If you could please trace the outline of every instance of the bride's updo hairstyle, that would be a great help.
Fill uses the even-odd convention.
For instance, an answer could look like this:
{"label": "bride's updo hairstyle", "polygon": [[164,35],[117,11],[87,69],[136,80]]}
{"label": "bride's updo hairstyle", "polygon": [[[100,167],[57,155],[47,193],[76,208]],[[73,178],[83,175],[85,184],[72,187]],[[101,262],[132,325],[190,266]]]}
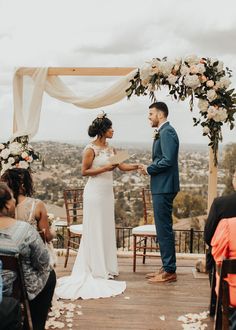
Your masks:
{"label": "bride's updo hairstyle", "polygon": [[88,130],[88,135],[91,137],[96,137],[94,136],[102,137],[106,131],[112,127],[112,123],[110,119],[107,118],[105,113],[101,113],[103,114],[99,114],[89,127]]}

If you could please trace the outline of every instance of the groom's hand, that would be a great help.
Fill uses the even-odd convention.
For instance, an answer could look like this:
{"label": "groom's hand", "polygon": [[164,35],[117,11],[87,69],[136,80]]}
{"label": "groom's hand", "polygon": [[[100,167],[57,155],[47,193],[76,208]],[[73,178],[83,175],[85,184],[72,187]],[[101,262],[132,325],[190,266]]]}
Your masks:
{"label": "groom's hand", "polygon": [[140,164],[139,167],[139,172],[144,175],[147,175],[148,174],[147,170],[147,166],[143,164]]}

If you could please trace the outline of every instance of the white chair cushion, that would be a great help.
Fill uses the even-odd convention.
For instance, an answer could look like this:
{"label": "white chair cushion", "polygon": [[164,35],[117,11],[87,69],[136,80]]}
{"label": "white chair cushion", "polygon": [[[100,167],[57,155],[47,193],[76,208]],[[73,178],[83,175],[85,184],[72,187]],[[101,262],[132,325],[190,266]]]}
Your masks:
{"label": "white chair cushion", "polygon": [[81,224],[77,225],[72,225],[69,227],[70,231],[71,232],[75,234],[79,234],[82,235],[83,229],[83,225]]}
{"label": "white chair cushion", "polygon": [[132,234],[135,235],[146,235],[144,234],[149,235],[156,235],[156,230],[155,225],[141,225],[143,226],[139,226],[132,229]]}
{"label": "white chair cushion", "polygon": [[67,227],[67,221],[66,220],[62,220],[61,219],[53,221],[53,225],[57,227]]}

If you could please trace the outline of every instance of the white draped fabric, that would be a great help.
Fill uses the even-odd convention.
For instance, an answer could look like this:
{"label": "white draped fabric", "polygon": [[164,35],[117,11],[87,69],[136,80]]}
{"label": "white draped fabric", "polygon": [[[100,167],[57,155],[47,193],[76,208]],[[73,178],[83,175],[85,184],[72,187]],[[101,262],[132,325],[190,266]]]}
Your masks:
{"label": "white draped fabric", "polygon": [[126,90],[130,85],[130,80],[137,74],[137,69],[134,70],[126,76],[122,77],[115,83],[105,90],[95,95],[88,97],[82,97],[78,96],[68,87],[65,84],[58,76],[48,76],[47,74],[48,68],[37,68],[32,76],[34,86],[29,105],[29,109],[25,109],[23,98],[23,84],[24,82],[23,77],[15,73],[13,81],[14,112],[13,136],[10,139],[12,140],[18,136],[27,135],[31,138],[37,133],[39,126],[42,101],[44,91],[48,93],[51,96],[64,102],[71,103],[78,107],[83,108],[92,109],[102,107],[116,103],[126,97]]}

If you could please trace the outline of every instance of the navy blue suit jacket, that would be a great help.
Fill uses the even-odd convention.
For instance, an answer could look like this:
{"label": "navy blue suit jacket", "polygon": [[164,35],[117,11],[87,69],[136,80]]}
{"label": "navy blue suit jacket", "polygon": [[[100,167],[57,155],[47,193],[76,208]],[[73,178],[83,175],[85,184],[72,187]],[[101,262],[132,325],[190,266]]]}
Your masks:
{"label": "navy blue suit jacket", "polygon": [[178,162],[179,140],[176,132],[174,128],[167,122],[160,128],[159,135],[158,139],[154,140],[153,144],[152,155],[152,163],[147,167],[147,171],[151,178],[151,190],[152,194],[169,193],[177,193],[179,190],[179,177]]}

